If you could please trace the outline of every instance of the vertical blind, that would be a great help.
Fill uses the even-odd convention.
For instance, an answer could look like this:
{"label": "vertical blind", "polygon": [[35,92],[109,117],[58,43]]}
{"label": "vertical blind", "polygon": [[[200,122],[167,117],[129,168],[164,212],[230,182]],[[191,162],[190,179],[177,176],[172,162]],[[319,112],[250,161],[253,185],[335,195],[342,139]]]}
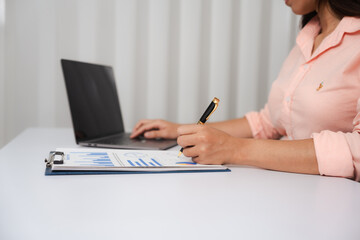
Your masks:
{"label": "vertical blind", "polygon": [[214,96],[221,100],[218,110],[212,117],[213,122],[242,116],[248,111],[261,109],[266,101],[272,83],[276,78],[282,63],[293,46],[298,28],[298,19],[285,5],[283,1],[273,0],[31,0],[0,0],[0,113],[0,147],[28,127],[71,127],[71,119],[60,62],[60,58],[110,65],[114,68],[118,93],[126,128],[129,132],[134,124],[142,118],[160,118],[183,123],[195,123]]}
{"label": "vertical blind", "polygon": [[5,142],[5,134],[4,130],[5,124],[4,125],[5,108],[4,110],[5,102],[5,97],[4,72],[4,37],[5,17],[5,0],[0,0],[0,149]]}

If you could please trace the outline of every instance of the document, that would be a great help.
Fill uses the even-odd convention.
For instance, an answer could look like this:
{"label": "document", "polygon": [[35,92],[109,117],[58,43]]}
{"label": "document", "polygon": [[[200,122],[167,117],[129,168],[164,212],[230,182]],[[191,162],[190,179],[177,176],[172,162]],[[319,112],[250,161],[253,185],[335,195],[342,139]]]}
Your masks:
{"label": "document", "polygon": [[193,162],[191,158],[183,156],[178,157],[178,151],[164,151],[142,150],[126,150],[75,148],[59,148],[50,155],[51,161],[48,160],[47,167],[51,168],[51,171],[103,171],[150,172],[193,171],[213,171],[217,170],[224,171],[228,170],[226,166],[218,165],[204,165]]}

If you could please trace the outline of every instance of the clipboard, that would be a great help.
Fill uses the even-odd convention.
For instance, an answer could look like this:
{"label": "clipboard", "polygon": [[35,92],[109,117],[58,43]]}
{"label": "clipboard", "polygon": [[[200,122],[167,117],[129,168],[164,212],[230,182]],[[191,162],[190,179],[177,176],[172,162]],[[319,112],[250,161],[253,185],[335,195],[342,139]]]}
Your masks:
{"label": "clipboard", "polygon": [[189,158],[183,157],[179,159],[176,151],[161,151],[129,150],[114,150],[112,151],[101,149],[94,150],[78,148],[76,149],[59,149],[49,152],[49,156],[45,160],[46,167],[45,170],[45,176],[56,175],[89,175],[112,174],[143,174],[166,173],[184,173],[207,172],[230,172],[231,170],[225,166],[219,165],[203,165],[192,162]]}

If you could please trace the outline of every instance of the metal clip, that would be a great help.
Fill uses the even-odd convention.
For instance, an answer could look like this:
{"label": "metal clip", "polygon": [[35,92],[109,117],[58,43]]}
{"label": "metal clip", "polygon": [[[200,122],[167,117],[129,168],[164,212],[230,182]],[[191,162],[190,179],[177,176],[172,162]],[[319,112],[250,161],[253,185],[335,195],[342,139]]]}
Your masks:
{"label": "metal clip", "polygon": [[46,166],[49,167],[53,164],[63,164],[64,162],[64,154],[63,152],[51,151],[50,151],[48,159],[45,159]]}

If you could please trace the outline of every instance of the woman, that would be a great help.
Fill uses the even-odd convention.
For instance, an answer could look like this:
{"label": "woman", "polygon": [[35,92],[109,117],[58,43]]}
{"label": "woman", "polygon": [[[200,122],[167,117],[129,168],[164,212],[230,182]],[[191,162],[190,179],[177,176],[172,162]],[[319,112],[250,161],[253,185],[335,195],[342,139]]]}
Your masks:
{"label": "woman", "polygon": [[295,46],[284,63],[279,75],[272,87],[267,104],[260,112],[250,112],[243,118],[204,125],[181,125],[161,120],[141,120],[135,126],[131,137],[135,137],[143,133],[146,138],[162,137],[167,138],[177,138],[178,144],[184,148],[183,154],[202,164],[227,164],[248,165],[281,171],[346,177],[360,181],[360,21],[360,0],[284,0],[295,14],[303,15],[302,28],[297,38]]}

